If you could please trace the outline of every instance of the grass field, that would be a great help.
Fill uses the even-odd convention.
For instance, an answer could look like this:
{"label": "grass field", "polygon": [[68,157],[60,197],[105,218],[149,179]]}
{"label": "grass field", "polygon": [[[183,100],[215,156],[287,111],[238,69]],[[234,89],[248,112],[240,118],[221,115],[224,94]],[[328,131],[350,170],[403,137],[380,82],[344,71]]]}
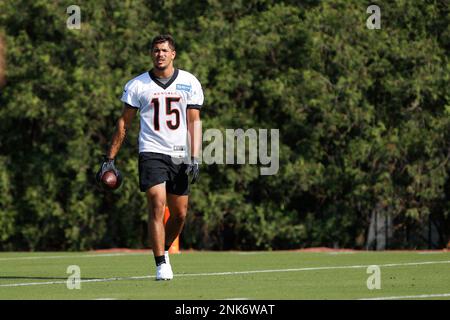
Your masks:
{"label": "grass field", "polygon": [[[120,253],[94,253],[90,252],[68,253],[0,253],[0,299],[187,299],[268,299],[275,300],[298,299],[361,299],[372,298],[395,299],[450,299],[450,252],[303,252],[282,251],[278,252],[185,252],[170,256],[175,275],[173,281],[154,281],[155,270],[153,256],[148,252]],[[81,289],[68,289],[66,282],[70,274],[66,271],[69,265],[76,265],[80,267]],[[367,281],[371,274],[366,272],[369,265],[380,266],[381,289],[368,290]]]}

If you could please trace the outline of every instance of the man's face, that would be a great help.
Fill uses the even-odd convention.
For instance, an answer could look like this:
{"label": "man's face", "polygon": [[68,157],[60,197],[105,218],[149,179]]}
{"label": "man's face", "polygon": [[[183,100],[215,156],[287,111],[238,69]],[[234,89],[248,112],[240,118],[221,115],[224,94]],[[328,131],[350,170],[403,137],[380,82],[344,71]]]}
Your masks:
{"label": "man's face", "polygon": [[151,53],[154,66],[156,69],[163,70],[172,65],[174,58],[175,60],[176,53],[175,51],[171,49],[168,42],[166,41],[167,42],[158,43],[154,46]]}

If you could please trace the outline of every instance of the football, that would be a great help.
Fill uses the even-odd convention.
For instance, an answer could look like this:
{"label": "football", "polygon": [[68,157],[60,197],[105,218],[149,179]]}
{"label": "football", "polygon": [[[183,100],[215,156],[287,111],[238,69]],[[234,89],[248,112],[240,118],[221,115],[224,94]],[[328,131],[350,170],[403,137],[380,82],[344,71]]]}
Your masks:
{"label": "football", "polygon": [[114,171],[108,171],[104,173],[101,180],[105,188],[113,190],[119,187],[118,178],[115,174]]}

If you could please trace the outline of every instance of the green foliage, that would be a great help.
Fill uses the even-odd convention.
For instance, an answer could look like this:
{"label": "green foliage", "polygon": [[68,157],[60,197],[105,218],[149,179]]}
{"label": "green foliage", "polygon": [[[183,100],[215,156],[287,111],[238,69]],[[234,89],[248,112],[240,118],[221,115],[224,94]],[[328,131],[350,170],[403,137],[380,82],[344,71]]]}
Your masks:
{"label": "green foliage", "polygon": [[[119,154],[117,165],[124,174],[125,182],[119,193],[106,194],[96,190],[93,178],[114,130],[115,122],[122,108],[119,98],[126,81],[152,67],[147,44],[158,33],[172,32],[177,42],[176,66],[194,73],[202,83],[206,99],[202,116],[204,129],[249,128],[280,128],[280,170],[276,176],[261,176],[256,165],[202,165],[200,183],[193,186],[188,219],[182,238],[182,247],[218,249],[276,249],[321,246],[363,247],[372,211],[380,204],[392,214],[399,228],[422,225],[432,217],[439,229],[441,246],[446,246],[450,235],[450,110],[449,79],[450,14],[446,2],[380,1],[382,24],[379,30],[366,29],[367,5],[357,1],[276,1],[157,1],[97,1],[80,4],[82,16],[81,30],[68,30],[66,25],[68,1],[6,1],[0,2],[0,31],[7,36],[7,83],[0,94],[0,250],[77,250],[117,246],[142,247],[147,245],[145,196],[137,190],[137,138],[139,127],[136,121]],[[416,246],[400,241],[400,246]]]}

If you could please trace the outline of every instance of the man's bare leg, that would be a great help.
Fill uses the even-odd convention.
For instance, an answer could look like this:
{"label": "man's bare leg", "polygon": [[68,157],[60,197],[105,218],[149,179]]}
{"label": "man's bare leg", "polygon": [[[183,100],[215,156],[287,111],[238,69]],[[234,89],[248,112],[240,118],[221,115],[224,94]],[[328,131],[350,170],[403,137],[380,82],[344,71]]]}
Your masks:
{"label": "man's bare leg", "polygon": [[164,249],[165,235],[164,218],[166,199],[166,191],[165,184],[163,183],[150,188],[146,193],[148,199],[149,215],[148,224],[149,236],[156,264],[156,280],[171,280],[173,277],[173,273],[170,264],[165,258]]}
{"label": "man's bare leg", "polygon": [[149,212],[148,220],[148,227],[150,243],[152,247],[153,253],[155,257],[163,256],[164,254],[165,231],[164,224],[164,216],[166,200],[166,193],[165,184],[163,183],[152,187],[147,190],[146,194],[148,202],[148,214]]}
{"label": "man's bare leg", "polygon": [[169,208],[170,214],[169,218],[166,223],[165,230],[165,245],[166,251],[170,247],[173,242],[181,232],[184,225],[187,212],[188,204],[188,196],[182,196],[171,194],[167,194],[167,204]]}

